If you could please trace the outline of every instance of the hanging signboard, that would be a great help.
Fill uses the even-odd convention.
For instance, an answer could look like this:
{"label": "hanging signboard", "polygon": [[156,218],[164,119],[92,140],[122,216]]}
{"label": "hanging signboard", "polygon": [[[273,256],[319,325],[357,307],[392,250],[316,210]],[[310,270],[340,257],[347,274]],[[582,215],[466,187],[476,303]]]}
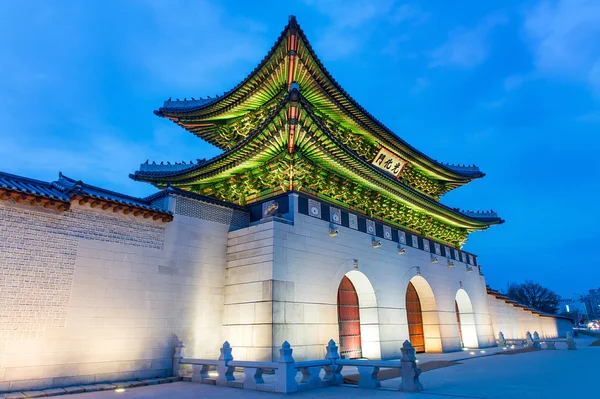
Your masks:
{"label": "hanging signboard", "polygon": [[383,170],[388,172],[392,174],[397,177],[399,176],[403,168],[407,163],[395,154],[388,150],[382,147],[372,162],[372,164]]}

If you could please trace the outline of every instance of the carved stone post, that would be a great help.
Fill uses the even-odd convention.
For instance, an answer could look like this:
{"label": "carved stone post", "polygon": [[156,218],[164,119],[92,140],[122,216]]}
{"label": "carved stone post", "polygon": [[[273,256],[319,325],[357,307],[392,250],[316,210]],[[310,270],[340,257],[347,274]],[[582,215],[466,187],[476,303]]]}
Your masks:
{"label": "carved stone post", "polygon": [[409,341],[407,339],[403,344],[401,351],[402,355],[401,360],[401,383],[400,390],[407,392],[418,392],[423,390],[423,387],[419,380],[419,375],[421,374],[421,370],[417,367],[416,358],[416,351]]}
{"label": "carved stone post", "polygon": [[536,348],[540,349],[541,348],[540,337],[538,332],[536,331],[534,331],[533,338],[533,347]]}
{"label": "carved stone post", "polygon": [[378,378],[379,367],[369,366],[357,366],[359,374],[358,388],[371,389],[380,388],[381,384]]}
{"label": "carved stone post", "polygon": [[180,361],[183,357],[183,351],[185,347],[182,341],[178,339],[177,338],[176,343],[174,349],[173,359],[172,366],[172,370],[173,376],[178,377],[180,376]]}
{"label": "carved stone post", "polygon": [[577,350],[574,338],[573,333],[572,331],[568,331],[566,334],[567,344],[567,349],[570,350]]}
{"label": "carved stone post", "polygon": [[501,346],[506,346],[506,340],[503,333],[501,332],[499,332],[498,337],[498,344]]}
{"label": "carved stone post", "polygon": [[193,373],[191,378],[192,382],[196,382],[205,383],[209,380],[209,368],[211,368],[207,365],[203,365],[195,364],[192,367]]}
{"label": "carved stone post", "polygon": [[296,392],[298,388],[297,386],[296,377],[297,371],[294,367],[295,362],[292,356],[293,351],[288,342],[284,341],[281,348],[279,349],[280,355],[278,362],[278,367],[275,372],[276,380],[274,391],[280,393],[289,393]]}
{"label": "carved stone post", "polygon": [[259,368],[244,367],[245,377],[243,384],[243,389],[248,389],[257,390],[259,384],[264,384],[263,373],[263,369]]}
{"label": "carved stone post", "polygon": [[530,332],[528,331],[526,334],[526,339],[525,346],[528,347],[532,347],[534,343],[533,342],[533,338]]}
{"label": "carved stone post", "polygon": [[326,347],[326,354],[325,359],[330,360],[332,365],[325,366],[325,375],[323,379],[324,382],[331,385],[339,385],[343,383],[343,377],[341,374],[342,367],[344,366],[336,364],[337,361],[340,357],[338,351],[338,347],[333,339],[331,339]]}
{"label": "carved stone post", "polygon": [[216,379],[216,385],[227,386],[229,381],[234,381],[235,378],[233,374],[235,368],[228,365],[229,362],[233,360],[232,349],[229,342],[225,341],[222,348],[220,350],[221,354],[218,360],[219,362],[217,366],[218,377]]}

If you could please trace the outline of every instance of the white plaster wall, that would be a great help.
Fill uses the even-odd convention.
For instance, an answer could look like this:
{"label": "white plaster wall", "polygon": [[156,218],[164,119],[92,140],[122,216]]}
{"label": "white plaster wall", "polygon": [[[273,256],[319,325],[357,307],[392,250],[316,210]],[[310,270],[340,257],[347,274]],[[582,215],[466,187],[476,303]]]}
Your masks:
{"label": "white plaster wall", "polygon": [[492,295],[488,295],[487,299],[494,331],[494,337],[498,337],[499,332],[502,332],[507,339],[514,338],[524,339],[527,332],[533,333],[537,331],[541,338],[549,338],[564,337],[567,331],[572,331],[572,325],[571,321],[563,318],[535,314],[530,311],[506,302],[502,299],[499,299]]}
{"label": "white plaster wall", "polygon": [[[66,313],[63,326],[48,322],[35,334],[7,335],[7,328],[0,328],[0,392],[33,389],[170,375],[175,335],[185,341],[188,356],[216,357],[221,343],[222,309],[224,294],[226,239],[229,225],[176,215],[173,222],[164,224],[73,204],[72,214],[84,214],[108,224],[102,237],[89,232],[90,238],[65,237],[75,241],[76,251],[71,287],[67,287]],[[4,230],[0,234],[25,237],[24,246],[41,245],[32,252],[44,251],[43,237],[50,237],[53,226],[63,223],[62,216],[26,207],[37,212]],[[117,237],[118,226],[141,222],[142,226],[158,226],[163,230],[158,248],[135,246],[130,237]],[[54,273],[61,273],[64,266],[56,263],[56,254],[48,254],[44,268],[48,276],[37,276],[41,284],[50,279]],[[26,240],[33,236],[30,218],[35,216],[41,219],[40,225],[47,230],[33,240]],[[3,252],[0,256],[0,266],[7,268],[16,266],[14,258],[2,263]],[[40,318],[32,307],[31,320]],[[12,328],[8,320],[2,319],[3,326]],[[30,299],[24,289],[23,300]],[[92,230],[84,222],[80,227]],[[139,237],[144,237],[143,228]]]}

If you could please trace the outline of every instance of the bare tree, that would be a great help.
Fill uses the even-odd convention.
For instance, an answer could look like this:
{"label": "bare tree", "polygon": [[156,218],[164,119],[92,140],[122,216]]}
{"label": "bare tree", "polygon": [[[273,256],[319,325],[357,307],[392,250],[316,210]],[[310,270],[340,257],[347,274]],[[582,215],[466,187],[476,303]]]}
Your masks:
{"label": "bare tree", "polygon": [[555,314],[557,311],[560,297],[555,293],[549,289],[527,279],[524,283],[509,283],[506,294],[511,299],[536,310],[547,313]]}

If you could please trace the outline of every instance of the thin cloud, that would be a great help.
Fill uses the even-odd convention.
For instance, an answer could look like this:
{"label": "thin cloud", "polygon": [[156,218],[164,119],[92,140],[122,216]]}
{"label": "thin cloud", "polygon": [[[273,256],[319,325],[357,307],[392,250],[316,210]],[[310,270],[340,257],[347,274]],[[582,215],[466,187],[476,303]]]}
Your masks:
{"label": "thin cloud", "polygon": [[[427,19],[427,15],[414,7],[395,0],[380,0],[376,2],[367,2],[356,0],[304,0],[307,5],[314,8],[320,13],[327,16],[331,21],[330,25],[320,33],[315,45],[326,59],[341,59],[356,56],[368,43],[377,30],[387,27],[392,27],[411,21],[416,24],[421,23]],[[384,50],[390,44],[381,43]],[[389,40],[393,41],[393,34]]]}
{"label": "thin cloud", "polygon": [[495,14],[485,17],[475,28],[469,29],[463,27],[453,30],[449,35],[449,40],[443,45],[434,50],[431,54],[431,67],[440,67],[449,66],[463,68],[470,68],[480,64],[487,59],[490,49],[489,36],[494,29],[506,23],[508,19],[502,14]]}
{"label": "thin cloud", "polygon": [[539,74],[552,77],[560,77],[587,83],[596,94],[600,95],[600,2],[593,0],[560,0],[552,2],[546,1],[540,3],[525,13],[524,28],[528,41],[534,53],[536,70]]}

